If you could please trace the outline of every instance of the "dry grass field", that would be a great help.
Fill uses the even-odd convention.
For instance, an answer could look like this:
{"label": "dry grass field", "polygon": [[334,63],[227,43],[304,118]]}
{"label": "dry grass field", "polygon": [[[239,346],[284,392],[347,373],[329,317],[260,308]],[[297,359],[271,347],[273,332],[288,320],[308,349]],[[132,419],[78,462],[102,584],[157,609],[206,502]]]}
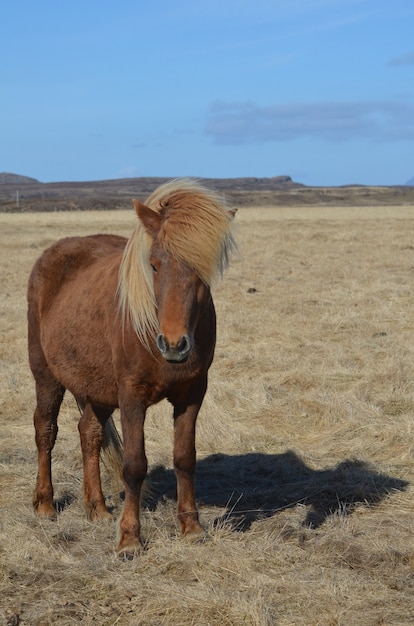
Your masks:
{"label": "dry grass field", "polygon": [[33,426],[34,390],[26,354],[26,283],[31,266],[42,250],[61,236],[99,232],[130,233],[134,222],[134,211],[0,214],[0,624],[9,626],[84,625],[216,626],[220,625],[341,626],[407,625],[414,623],[414,336],[414,207],[315,207],[309,208],[270,208],[240,209],[237,219],[240,254],[214,292],[218,316],[218,344],[207,397],[198,422],[197,500],[208,540],[195,546],[179,539],[175,516],[175,489],[172,468],[172,422],[168,404],[162,403],[150,412],[146,425],[150,491],[143,511],[143,536],[147,545],[142,555],[130,561],[119,560],[114,551],[116,519],[121,508],[121,485],[103,468],[104,490],[114,511],[114,521],[94,525],[85,519],[81,494],[82,471],[76,405],[68,393],[62,407],[58,440],[54,453],[54,485],[60,511],[57,522],[36,519],[30,505],[36,470]]}

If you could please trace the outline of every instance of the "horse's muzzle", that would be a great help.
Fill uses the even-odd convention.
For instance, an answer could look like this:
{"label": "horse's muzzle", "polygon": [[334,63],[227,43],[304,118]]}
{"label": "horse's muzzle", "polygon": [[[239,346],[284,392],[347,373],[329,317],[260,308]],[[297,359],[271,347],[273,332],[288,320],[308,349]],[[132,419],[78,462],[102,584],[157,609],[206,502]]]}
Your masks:
{"label": "horse's muzzle", "polygon": [[165,336],[162,333],[157,336],[156,342],[157,346],[161,353],[161,354],[166,361],[174,363],[181,363],[186,362],[193,346],[193,339],[188,335],[183,335],[178,342],[170,344]]}

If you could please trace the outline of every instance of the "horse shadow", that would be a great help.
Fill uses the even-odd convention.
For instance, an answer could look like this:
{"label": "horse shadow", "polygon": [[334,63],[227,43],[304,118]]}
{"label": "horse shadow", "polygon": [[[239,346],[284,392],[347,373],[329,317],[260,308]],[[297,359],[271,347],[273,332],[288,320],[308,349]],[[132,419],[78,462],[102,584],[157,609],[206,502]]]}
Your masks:
{"label": "horse shadow", "polygon": [[[358,504],[375,505],[395,491],[403,491],[409,486],[408,482],[379,472],[367,462],[356,460],[344,460],[333,468],[322,470],[314,470],[307,466],[295,452],[289,451],[282,454],[249,453],[237,455],[213,454],[197,462],[195,478],[195,485],[198,504],[226,509],[214,522],[215,526],[226,522],[235,530],[243,532],[248,530],[253,522],[273,516],[279,511],[301,504],[309,507],[303,525],[315,529],[322,525],[329,516],[337,513],[350,514]],[[148,474],[149,492],[144,505],[153,511],[160,502],[176,498],[176,482],[173,470],[157,465]]]}

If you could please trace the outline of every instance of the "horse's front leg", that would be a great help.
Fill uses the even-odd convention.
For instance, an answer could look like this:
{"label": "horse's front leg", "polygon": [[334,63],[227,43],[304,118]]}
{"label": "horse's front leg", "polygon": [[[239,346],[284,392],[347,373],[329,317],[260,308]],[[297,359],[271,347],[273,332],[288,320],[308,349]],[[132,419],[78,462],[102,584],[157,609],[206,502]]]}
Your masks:
{"label": "horse's front leg", "polygon": [[125,496],[124,505],[118,528],[118,540],[117,551],[121,554],[133,554],[143,546],[140,537],[140,506],[141,488],[147,472],[147,461],[144,443],[144,426],[146,407],[139,399],[134,401],[120,402],[121,422],[124,446],[123,478],[125,487]]}
{"label": "horse's front leg", "polygon": [[195,434],[197,417],[206,391],[207,383],[205,382],[197,389],[196,393],[189,402],[174,406],[174,466],[177,482],[178,517],[183,535],[188,538],[197,540],[205,534],[199,522],[199,518],[195,500],[194,476],[196,461]]}

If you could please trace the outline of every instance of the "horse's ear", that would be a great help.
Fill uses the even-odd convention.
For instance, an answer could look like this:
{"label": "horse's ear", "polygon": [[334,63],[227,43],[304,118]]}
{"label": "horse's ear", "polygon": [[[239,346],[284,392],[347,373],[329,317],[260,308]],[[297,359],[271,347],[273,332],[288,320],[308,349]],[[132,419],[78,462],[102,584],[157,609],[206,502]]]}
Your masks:
{"label": "horse's ear", "polygon": [[229,215],[231,220],[234,219],[235,216],[238,210],[238,208],[231,208],[233,209],[229,209],[228,212]]}
{"label": "horse's ear", "polygon": [[135,199],[133,201],[135,208],[136,213],[138,217],[144,226],[145,230],[153,237],[155,237],[159,230],[161,223],[161,216],[156,212],[142,203]]}

